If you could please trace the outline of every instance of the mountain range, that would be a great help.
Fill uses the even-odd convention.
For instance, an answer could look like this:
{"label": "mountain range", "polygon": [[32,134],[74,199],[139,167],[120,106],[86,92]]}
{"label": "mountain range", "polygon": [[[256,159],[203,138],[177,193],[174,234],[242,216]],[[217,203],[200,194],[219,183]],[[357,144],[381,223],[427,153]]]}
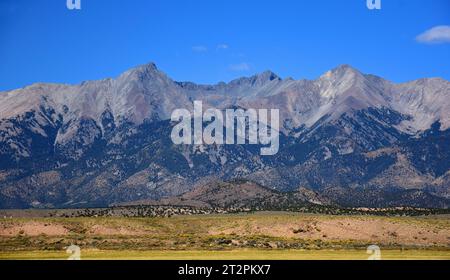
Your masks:
{"label": "mountain range", "polygon": [[[450,207],[450,82],[440,78],[426,78],[404,83],[394,83],[374,75],[365,74],[346,64],[331,70],[314,80],[282,78],[270,71],[224,83],[208,85],[174,81],[151,62],[124,72],[118,78],[84,82],[77,85],[38,83],[19,89],[0,93],[0,208],[104,207],[110,205],[142,201],[179,202],[201,197],[201,205],[225,205],[229,201],[236,206],[236,198],[246,198],[237,205],[255,204],[255,197],[286,200],[287,194],[299,201],[348,207],[381,207],[404,206],[446,208]],[[173,110],[179,108],[192,109],[193,100],[202,100],[204,108],[245,108],[280,109],[280,150],[275,156],[261,156],[256,145],[174,145],[169,137],[174,123],[169,120]],[[223,191],[224,185],[235,191]],[[242,193],[250,189],[251,197]]]}

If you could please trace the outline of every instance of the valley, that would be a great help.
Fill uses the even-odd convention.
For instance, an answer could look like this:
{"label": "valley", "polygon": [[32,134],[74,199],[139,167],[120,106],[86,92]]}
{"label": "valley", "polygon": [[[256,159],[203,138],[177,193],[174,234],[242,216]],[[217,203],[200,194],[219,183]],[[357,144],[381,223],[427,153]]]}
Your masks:
{"label": "valley", "polygon": [[0,220],[0,259],[48,259],[68,258],[64,248],[72,244],[80,246],[82,258],[105,259],[255,259],[367,259],[366,247],[374,244],[380,247],[386,258],[399,259],[450,259],[450,218],[449,214],[410,217],[404,216],[391,217],[367,215],[333,215],[281,212],[256,212],[250,213],[192,215],[180,215],[169,217],[29,217],[4,218]]}

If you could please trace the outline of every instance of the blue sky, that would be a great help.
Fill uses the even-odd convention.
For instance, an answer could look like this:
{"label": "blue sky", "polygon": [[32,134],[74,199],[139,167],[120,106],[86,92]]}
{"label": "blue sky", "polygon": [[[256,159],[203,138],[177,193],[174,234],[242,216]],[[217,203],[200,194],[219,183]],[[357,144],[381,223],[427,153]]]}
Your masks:
{"label": "blue sky", "polygon": [[450,0],[382,0],[382,10],[369,10],[366,6],[366,0],[294,0],[290,1],[240,0],[188,0],[180,1],[162,0],[81,0],[81,10],[67,10],[65,0],[0,0],[0,90],[6,90],[25,86],[35,82],[79,83],[84,80],[92,80],[116,76],[131,67],[153,61],[162,70],[176,80],[187,80],[199,83],[214,83],[252,74],[269,69],[283,77],[304,78],[315,78],[330,69],[340,64],[350,64],[364,72],[376,74],[393,81],[400,82],[426,77],[441,77],[450,80],[450,41],[433,42],[433,34],[422,34],[433,27],[444,26],[450,25]]}

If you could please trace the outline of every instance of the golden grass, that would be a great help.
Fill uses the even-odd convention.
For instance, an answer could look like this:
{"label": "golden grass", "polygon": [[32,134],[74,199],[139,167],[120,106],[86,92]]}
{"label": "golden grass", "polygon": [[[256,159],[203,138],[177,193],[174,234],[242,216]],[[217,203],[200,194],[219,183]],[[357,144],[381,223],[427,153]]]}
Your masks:
{"label": "golden grass", "polygon": [[[365,250],[264,250],[242,249],[244,250],[210,251],[163,251],[159,250],[151,251],[143,251],[121,250],[117,251],[101,250],[82,250],[81,257],[84,260],[366,260],[369,256]],[[450,250],[382,250],[382,260],[450,260]],[[0,252],[0,259],[19,260],[64,260],[68,258],[68,254],[63,251],[17,251],[13,252]]]}

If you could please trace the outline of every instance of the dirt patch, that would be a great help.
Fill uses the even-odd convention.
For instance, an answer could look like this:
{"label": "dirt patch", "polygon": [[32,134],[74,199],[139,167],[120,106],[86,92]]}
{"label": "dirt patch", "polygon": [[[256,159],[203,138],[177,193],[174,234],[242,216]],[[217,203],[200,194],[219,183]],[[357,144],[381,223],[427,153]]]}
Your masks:
{"label": "dirt patch", "polygon": [[42,235],[55,236],[59,236],[68,234],[69,230],[64,227],[63,225],[47,223],[37,222],[25,222],[21,224],[7,225],[2,225],[0,228],[0,236],[15,236],[19,235],[34,236]]}
{"label": "dirt patch", "polygon": [[450,246],[450,231],[448,228],[416,223],[402,223],[384,219],[366,218],[344,218],[322,219],[298,219],[300,220],[273,222],[268,224],[254,221],[241,221],[236,225],[232,227],[217,227],[209,229],[209,234],[214,235],[227,235],[232,234],[241,236],[256,235],[262,235],[286,238],[315,239],[334,241],[346,241],[351,240],[379,244],[429,245]]}

